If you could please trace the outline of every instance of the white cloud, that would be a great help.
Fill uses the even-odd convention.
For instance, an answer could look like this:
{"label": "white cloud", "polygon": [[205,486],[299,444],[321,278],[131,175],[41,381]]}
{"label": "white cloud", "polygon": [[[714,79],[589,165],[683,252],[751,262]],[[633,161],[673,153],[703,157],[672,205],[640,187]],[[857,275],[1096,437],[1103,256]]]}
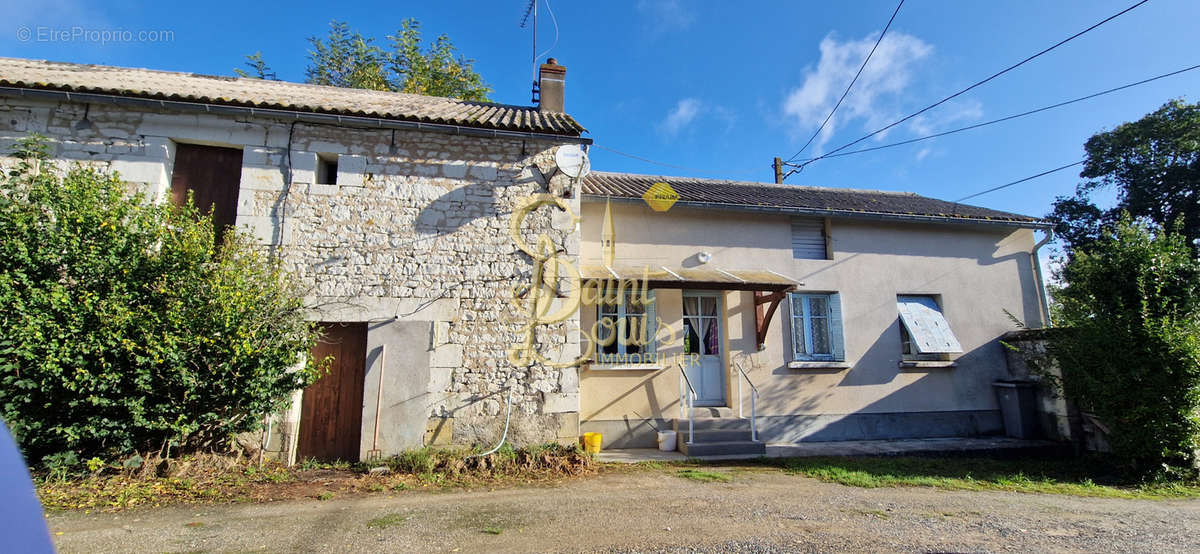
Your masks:
{"label": "white cloud", "polygon": [[661,132],[668,136],[675,136],[685,127],[691,124],[699,114],[702,104],[700,100],[695,98],[685,98],[678,101],[676,105],[668,114],[658,127]]}
{"label": "white cloud", "polygon": [[654,31],[680,30],[688,28],[695,20],[695,15],[678,0],[638,0],[637,10],[646,16],[648,22]]}
{"label": "white cloud", "polygon": [[976,100],[967,100],[963,101],[950,101],[929,112],[916,116],[908,121],[909,128],[917,135],[927,135],[949,130],[952,124],[980,119],[983,115],[982,104]]}
{"label": "white cloud", "polygon": [[[918,62],[929,56],[934,49],[931,45],[914,36],[898,32],[892,32],[885,36],[848,96],[814,142],[816,152],[830,139],[836,130],[854,120],[860,120],[872,130],[887,124],[896,114],[894,107],[900,95],[913,81]],[[789,93],[783,104],[783,112],[794,120],[797,134],[808,135],[820,125],[850,82],[875,43],[878,33],[874,33],[862,39],[840,42],[830,34],[820,42],[820,58],[815,68],[808,71],[802,84]]]}

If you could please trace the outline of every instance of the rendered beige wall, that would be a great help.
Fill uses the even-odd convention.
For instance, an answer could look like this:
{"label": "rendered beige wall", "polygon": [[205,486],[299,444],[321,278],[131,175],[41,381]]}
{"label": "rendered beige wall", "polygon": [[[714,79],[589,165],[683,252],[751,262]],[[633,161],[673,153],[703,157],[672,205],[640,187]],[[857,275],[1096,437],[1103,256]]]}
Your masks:
{"label": "rendered beige wall", "polygon": [[[804,282],[799,291],[838,292],[841,296],[847,369],[789,370],[790,352],[788,312],[782,304],[771,323],[764,351],[755,351],[755,315],[752,292],[725,292],[727,355],[750,354],[744,366],[760,390],[759,415],[833,414],[997,410],[991,382],[1007,375],[1004,352],[997,337],[1016,328],[1004,311],[1036,327],[1041,319],[1030,255],[1034,242],[1033,231],[991,227],[836,219],[832,221],[833,260],[795,260],[790,251],[790,217],[752,213],[675,208],[662,214],[638,203],[612,202],[618,263],[623,266],[646,264],[689,267],[698,264],[696,253],[707,250],[713,258],[705,267],[773,270]],[[584,370],[581,375],[581,421],[670,418],[679,416],[678,371],[669,368],[659,371]],[[896,299],[897,294],[940,294],[944,313],[964,349],[955,368],[900,369],[901,349]],[[601,264],[600,230],[605,203],[585,200],[583,207],[581,263]],[[681,316],[680,290],[657,291],[659,317],[678,327]],[[737,409],[737,386],[727,361],[729,406]],[[584,307],[580,320],[586,329],[594,319],[594,308]],[[670,355],[681,349],[679,344],[660,345],[660,354]]]}

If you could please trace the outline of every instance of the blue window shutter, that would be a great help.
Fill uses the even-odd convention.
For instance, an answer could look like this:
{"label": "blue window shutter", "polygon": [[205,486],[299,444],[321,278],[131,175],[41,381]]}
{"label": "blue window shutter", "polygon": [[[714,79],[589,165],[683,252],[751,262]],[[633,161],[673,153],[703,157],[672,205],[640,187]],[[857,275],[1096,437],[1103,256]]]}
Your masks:
{"label": "blue window shutter", "polygon": [[830,295],[828,304],[830,313],[829,320],[831,351],[834,359],[838,361],[845,361],[846,357],[845,353],[844,334],[843,330],[841,302],[840,294],[835,293]]}
{"label": "blue window shutter", "polygon": [[795,312],[792,304],[800,299],[796,293],[788,293],[787,301],[785,304],[783,318],[785,324],[784,331],[787,335],[787,343],[790,349],[790,353],[791,361],[796,361],[801,359],[796,346],[796,330],[795,332],[796,322],[794,317]]}

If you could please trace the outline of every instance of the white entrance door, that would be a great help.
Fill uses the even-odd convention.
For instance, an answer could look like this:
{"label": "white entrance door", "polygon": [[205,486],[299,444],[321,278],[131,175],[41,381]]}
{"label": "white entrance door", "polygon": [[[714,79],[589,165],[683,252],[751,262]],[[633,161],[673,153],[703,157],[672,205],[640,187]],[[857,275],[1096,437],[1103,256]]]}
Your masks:
{"label": "white entrance door", "polygon": [[717,293],[684,291],[683,296],[685,368],[687,376],[697,393],[696,405],[705,406],[722,406],[726,404],[724,364],[721,351],[723,327],[720,302],[722,297]]}

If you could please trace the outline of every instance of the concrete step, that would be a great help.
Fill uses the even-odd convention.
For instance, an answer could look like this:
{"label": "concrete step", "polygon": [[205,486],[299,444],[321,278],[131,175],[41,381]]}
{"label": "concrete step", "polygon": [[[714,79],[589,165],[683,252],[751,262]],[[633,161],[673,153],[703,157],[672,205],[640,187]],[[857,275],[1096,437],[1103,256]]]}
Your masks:
{"label": "concrete step", "polygon": [[690,445],[682,440],[679,444],[679,450],[684,454],[690,457],[741,455],[748,456],[766,456],[766,444],[762,442],[742,441],[707,442],[694,442]]}
{"label": "concrete step", "polygon": [[695,418],[702,418],[706,417],[711,418],[736,418],[736,413],[732,408],[723,406],[719,407],[706,407],[696,406],[694,409]]}
{"label": "concrete step", "polygon": [[[733,417],[696,417],[694,421],[694,429],[698,430],[750,430],[750,420]],[[686,433],[690,421],[686,418],[678,418],[674,420],[673,429],[680,433]]]}
{"label": "concrete step", "polygon": [[[693,442],[699,443],[724,442],[751,441],[752,435],[751,431],[748,427],[744,429],[739,428],[731,429],[703,429],[697,428],[694,433]],[[682,440],[686,440],[687,436],[687,428],[686,423],[681,426],[681,428],[677,435]]]}

